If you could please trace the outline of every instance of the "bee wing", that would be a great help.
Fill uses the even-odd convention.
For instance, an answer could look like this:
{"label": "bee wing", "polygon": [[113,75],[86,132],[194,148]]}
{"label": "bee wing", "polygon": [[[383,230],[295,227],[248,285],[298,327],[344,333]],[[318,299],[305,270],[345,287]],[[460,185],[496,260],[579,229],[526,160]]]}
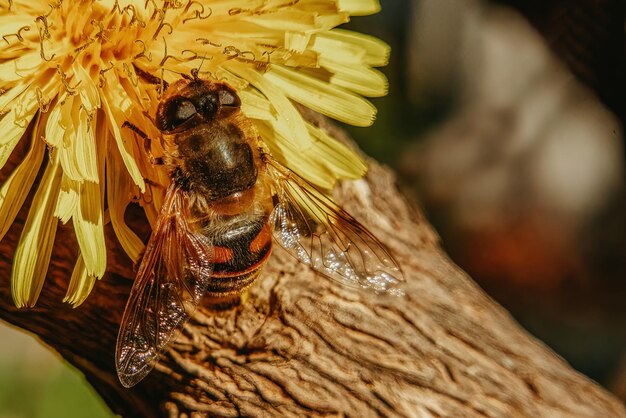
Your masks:
{"label": "bee wing", "polygon": [[145,252],[124,313],[119,332],[116,351],[116,368],[121,383],[126,387],[131,387],[144,378],[153,368],[159,355],[182,327],[199,303],[206,290],[212,270],[211,254],[212,246],[206,237],[193,231],[188,224],[189,213],[187,196],[175,185],[171,185],[167,191],[163,206]]}
{"label": "bee wing", "polygon": [[352,287],[366,288],[374,291],[402,295],[401,284],[404,280],[401,270],[382,243],[348,213],[323,194],[315,189],[311,184],[265,154],[268,173],[274,182],[275,204],[270,220],[273,227],[274,240],[302,262],[328,277],[342,284]]}

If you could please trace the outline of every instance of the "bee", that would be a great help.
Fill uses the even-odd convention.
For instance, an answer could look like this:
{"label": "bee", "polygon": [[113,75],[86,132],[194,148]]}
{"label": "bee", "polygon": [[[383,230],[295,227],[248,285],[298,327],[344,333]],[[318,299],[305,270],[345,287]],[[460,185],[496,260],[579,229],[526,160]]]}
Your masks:
{"label": "bee", "polygon": [[[252,123],[240,110],[241,101],[235,90],[227,84],[201,79],[196,74],[168,85],[158,105],[154,122],[160,132],[164,155],[161,162],[168,170],[171,181],[165,193],[164,201],[138,270],[122,319],[116,347],[116,369],[121,382],[126,388],[135,385],[146,376],[205,295],[217,300],[237,297],[255,281],[270,256],[273,244],[277,243],[302,262],[327,277],[348,286],[370,289],[377,293],[392,293],[403,280],[400,268],[382,244],[361,224],[308,182],[281,164],[268,153]],[[128,126],[148,140],[140,130],[127,122]]]}

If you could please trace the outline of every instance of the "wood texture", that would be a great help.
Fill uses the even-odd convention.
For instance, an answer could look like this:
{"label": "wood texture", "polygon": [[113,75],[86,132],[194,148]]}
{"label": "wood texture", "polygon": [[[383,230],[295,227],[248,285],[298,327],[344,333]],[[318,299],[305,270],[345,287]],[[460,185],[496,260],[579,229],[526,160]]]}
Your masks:
{"label": "wood texture", "polygon": [[[65,227],[57,235],[52,265],[38,305],[32,310],[16,310],[11,300],[8,280],[13,249],[25,220],[25,209],[0,246],[0,318],[36,334],[82,372],[115,412],[127,416],[220,416],[303,416],[566,417],[626,417],[624,406],[599,386],[576,372],[541,343],[533,339],[446,257],[438,243],[438,238],[419,211],[409,204],[396,189],[394,174],[374,162],[366,179],[342,184],[336,191],[336,200],[386,243],[401,265],[407,278],[406,297],[383,296],[342,288],[327,281],[277,248],[246,303],[233,309],[217,312],[201,308],[157,367],[145,380],[131,390],[123,389],[115,374],[113,357],[118,325],[131,284],[132,267],[112,238],[109,242],[109,274],[97,284],[90,298],[76,310],[62,303],[76,254],[71,228]],[[140,215],[132,219],[145,228]]]}

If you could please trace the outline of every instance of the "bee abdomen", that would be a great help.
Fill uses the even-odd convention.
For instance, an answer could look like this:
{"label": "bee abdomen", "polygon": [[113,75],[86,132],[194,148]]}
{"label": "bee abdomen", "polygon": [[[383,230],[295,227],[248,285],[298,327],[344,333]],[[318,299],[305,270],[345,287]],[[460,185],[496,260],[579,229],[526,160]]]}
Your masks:
{"label": "bee abdomen", "polygon": [[214,239],[213,264],[213,273],[207,292],[214,296],[224,296],[241,292],[253,283],[271,252],[272,243],[270,226],[265,218],[262,223],[256,222],[242,224]]}

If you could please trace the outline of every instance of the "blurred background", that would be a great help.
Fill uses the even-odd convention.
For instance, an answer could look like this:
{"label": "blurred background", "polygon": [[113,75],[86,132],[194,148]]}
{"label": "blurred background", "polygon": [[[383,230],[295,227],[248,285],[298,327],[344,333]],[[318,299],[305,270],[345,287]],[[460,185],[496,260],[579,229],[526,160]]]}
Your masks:
{"label": "blurred background", "polygon": [[391,94],[374,102],[381,112],[374,128],[350,130],[367,153],[392,166],[398,173],[400,186],[425,210],[450,256],[527,329],[567,360],[571,365],[626,400],[626,208],[624,128],[626,98],[625,33],[626,2],[619,0],[500,0],[417,0],[410,2],[386,1],[381,15],[353,20],[352,26],[380,37],[392,44],[392,60],[387,70]]}
{"label": "blurred background", "polygon": [[[626,401],[626,205],[624,123],[626,119],[625,4],[622,0],[483,0],[382,0],[383,11],[375,16],[355,18],[348,27],[380,37],[392,46],[391,64],[383,70],[389,78],[390,94],[374,101],[380,112],[373,128],[348,128],[365,152],[397,170],[400,187],[425,210],[452,258],[533,334],[550,346],[573,366]],[[0,417],[106,417],[112,414],[79,375],[31,337],[0,324]]]}

